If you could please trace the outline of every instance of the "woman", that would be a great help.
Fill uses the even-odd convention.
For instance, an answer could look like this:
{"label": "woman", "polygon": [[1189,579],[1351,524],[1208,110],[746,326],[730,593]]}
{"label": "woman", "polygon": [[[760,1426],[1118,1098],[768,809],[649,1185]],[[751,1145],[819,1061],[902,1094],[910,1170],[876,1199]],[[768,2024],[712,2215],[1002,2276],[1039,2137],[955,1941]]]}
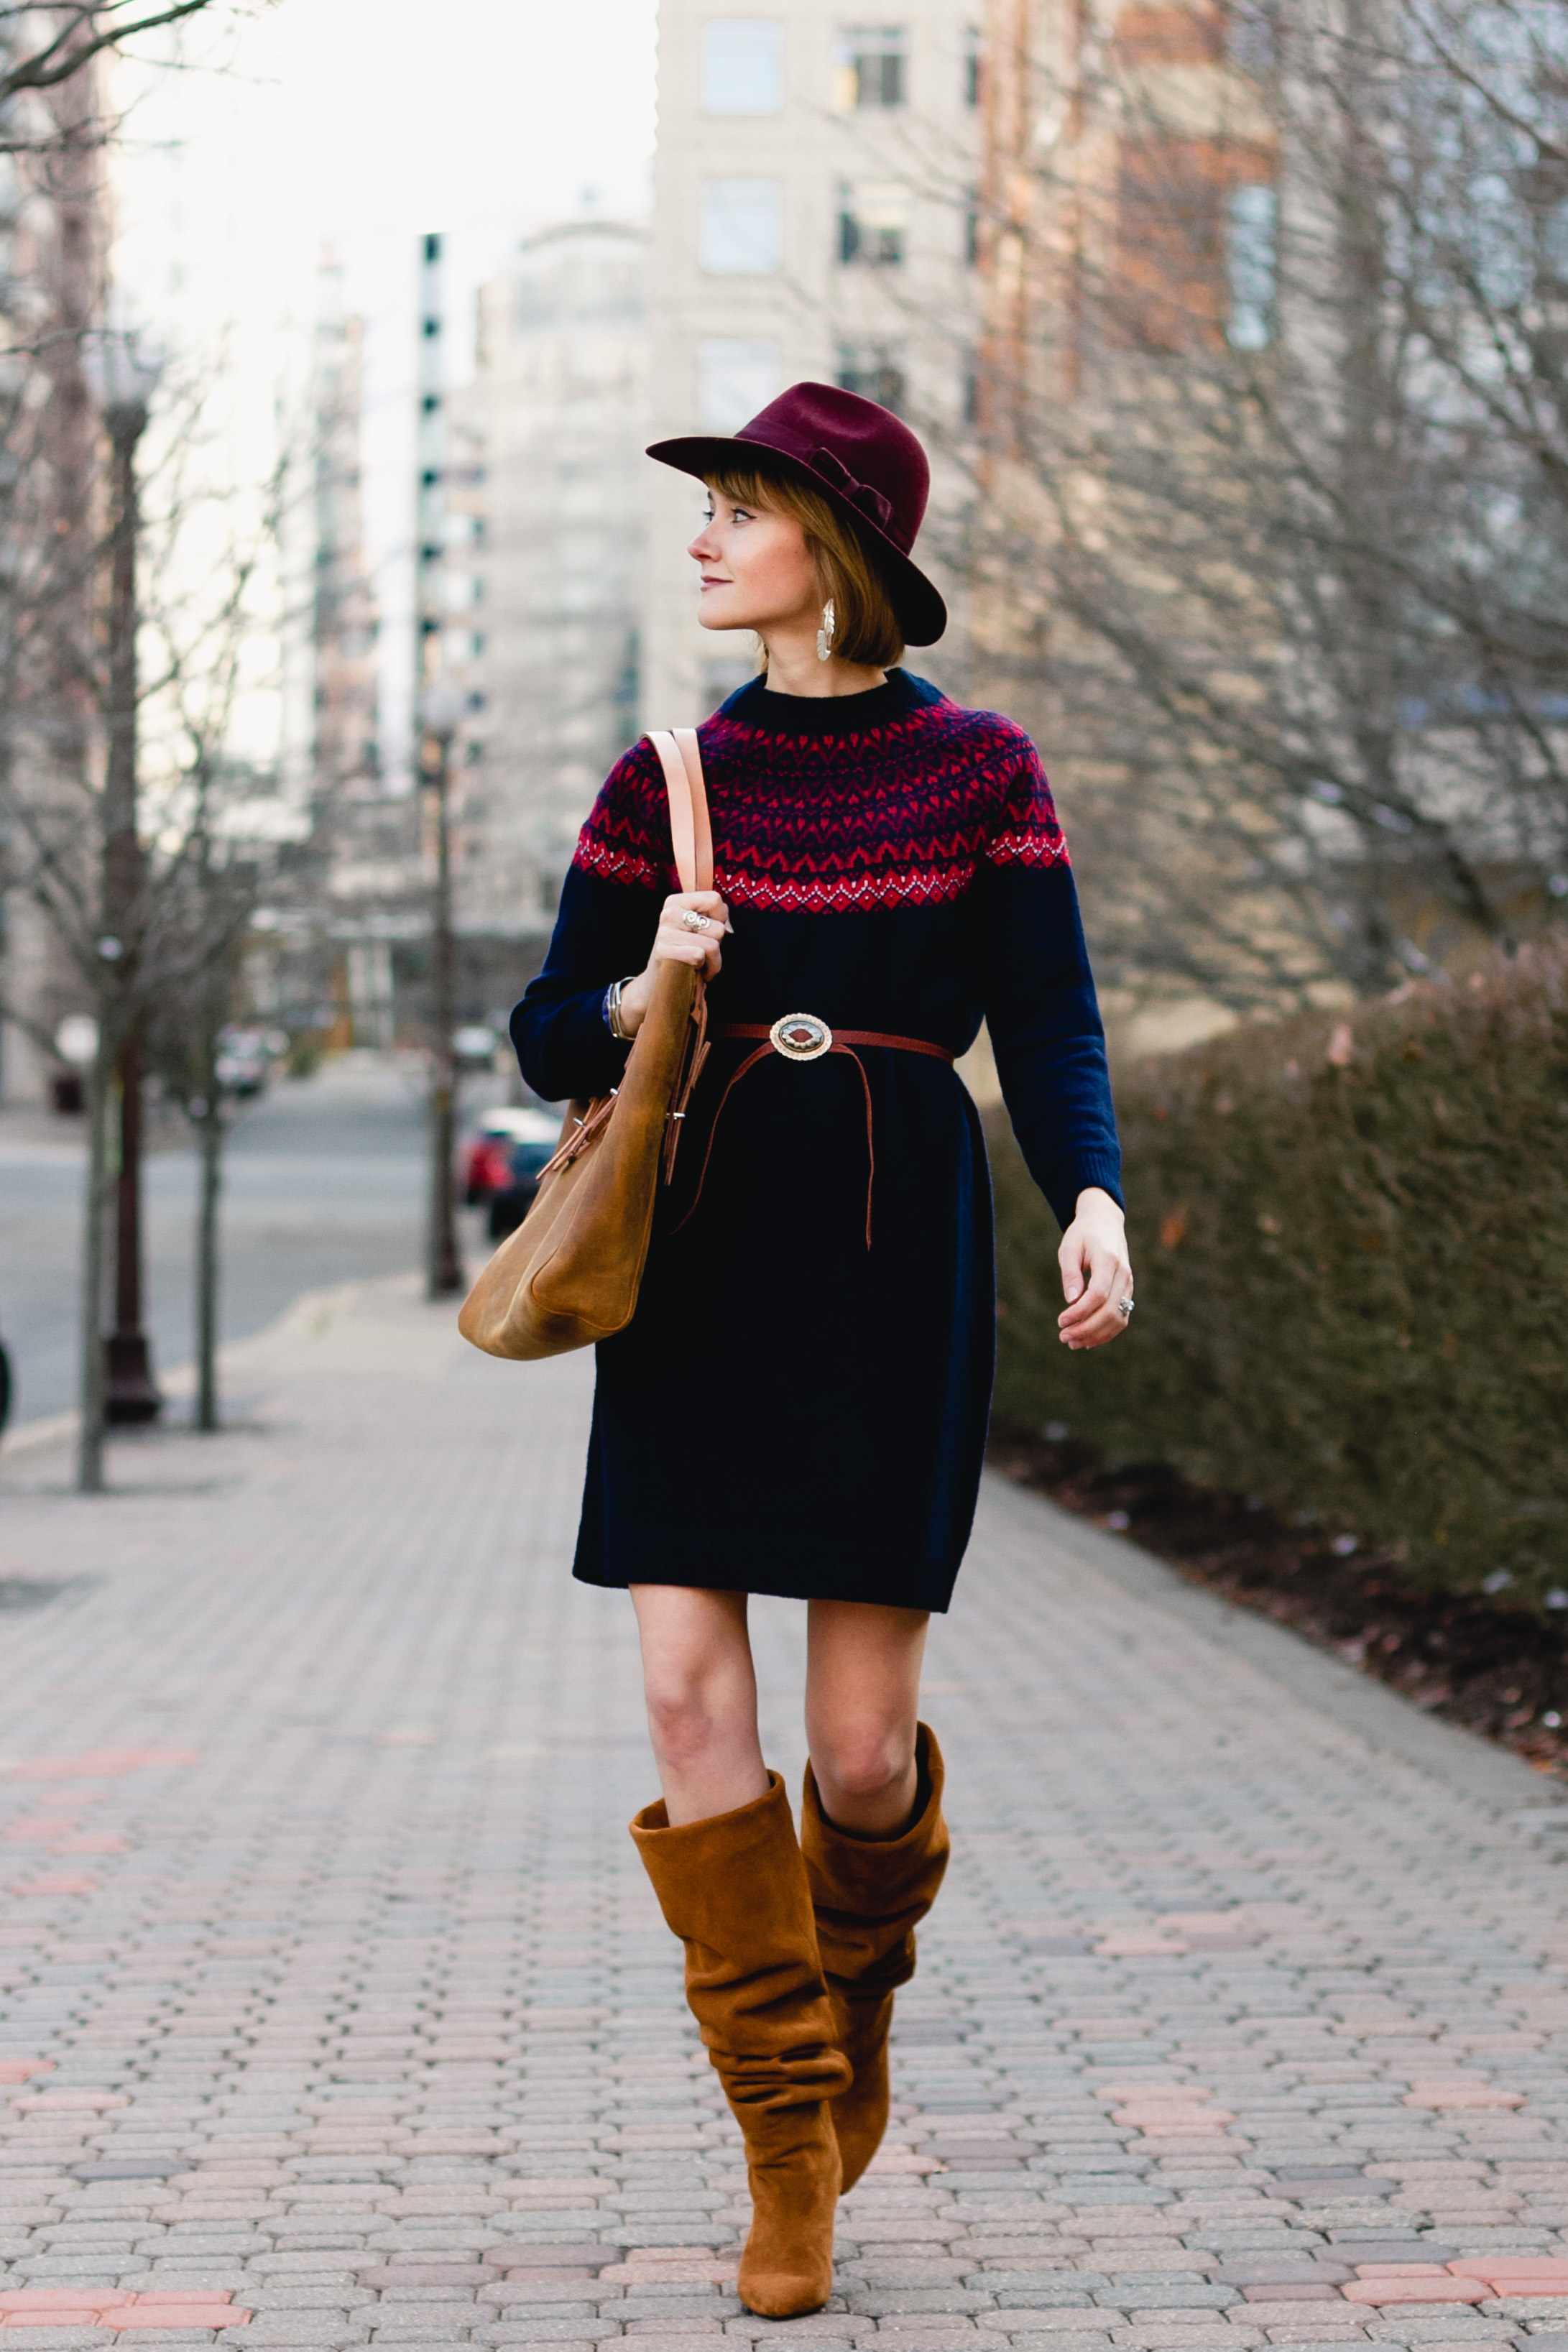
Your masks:
{"label": "woman", "polygon": [[[916,1708],[929,1612],[947,1609],[976,1504],[994,1367],[994,1288],[989,1181],[977,1112],[952,1066],[986,1019],[1008,1108],[1026,1160],[1063,1225],[1064,1344],[1095,1348],[1122,1330],[1132,1307],[1103,1042],[1063,838],[1032,742],[1005,718],[961,709],[898,667],[904,644],[940,637],[946,610],[909,554],[925,508],[929,469],[916,437],[886,410],[849,392],[800,383],[734,436],[661,442],[649,454],[708,484],[709,518],[694,542],[705,628],[756,632],[765,667],[699,730],[714,839],[714,889],[677,891],[662,770],[646,740],[616,763],[582,833],[546,965],[512,1017],[524,1076],[546,1098],[602,1094],[616,1084],[666,959],[702,966],[715,1044],[691,1106],[631,1326],[602,1347],[575,1575],[631,1592],[639,1624],[649,1725],[664,1797],[631,1826],[668,1924],[686,1945],[688,1997],[745,2139],[754,2211],[738,2289],[753,2312],[779,2317],[815,2309],[831,2292],[834,2204],[874,2155],[886,2124],[890,2010],[946,1864],[942,1756]],[[746,1611],[752,1591],[808,1602],[807,1768],[799,1843],[781,1781],[763,1762]]]}

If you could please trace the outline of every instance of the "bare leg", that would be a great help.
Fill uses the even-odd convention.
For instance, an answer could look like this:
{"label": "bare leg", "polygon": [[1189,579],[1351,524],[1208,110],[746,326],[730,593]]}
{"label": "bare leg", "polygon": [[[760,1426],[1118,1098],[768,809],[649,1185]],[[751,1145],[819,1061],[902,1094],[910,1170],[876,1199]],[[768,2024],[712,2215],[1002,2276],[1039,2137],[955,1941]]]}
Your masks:
{"label": "bare leg", "polygon": [[755,1675],[749,1641],[746,1596],[704,1589],[641,1585],[630,1588],[638,1620],[650,1737],[671,1828],[712,1819],[765,1796],[769,1786],[758,1734]]}
{"label": "bare leg", "polygon": [[921,1611],[835,1601],[813,1601],[809,1605],[805,1722],[811,1758],[824,1811],[832,1823],[856,1837],[897,1838],[915,1812],[918,1784],[915,1747],[921,1672],[930,1615]]}

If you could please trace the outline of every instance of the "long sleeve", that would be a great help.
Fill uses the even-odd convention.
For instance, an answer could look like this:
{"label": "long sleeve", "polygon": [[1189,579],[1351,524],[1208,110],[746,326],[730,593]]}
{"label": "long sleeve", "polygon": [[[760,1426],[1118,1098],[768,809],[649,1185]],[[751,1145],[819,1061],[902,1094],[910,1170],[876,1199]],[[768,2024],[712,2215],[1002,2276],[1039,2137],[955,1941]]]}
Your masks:
{"label": "long sleeve", "polygon": [[677,886],[662,777],[650,745],[635,745],[614,769],[584,825],[565,882],[546,963],[512,1013],[510,1027],[524,1079],[534,1093],[550,1101],[604,1094],[618,1082],[629,1049],[613,1037],[603,1015],[604,995],[611,982],[641,971],[647,963],[664,897]]}
{"label": "long sleeve", "polygon": [[1023,738],[1018,767],[1008,783],[1005,808],[975,883],[984,969],[984,1013],[1005,1099],[1025,1161],[1064,1228],[1071,1222],[1079,1191],[1096,1185],[1121,1201],[1121,1159],[1102,1028],[1067,847],[1037,753]]}

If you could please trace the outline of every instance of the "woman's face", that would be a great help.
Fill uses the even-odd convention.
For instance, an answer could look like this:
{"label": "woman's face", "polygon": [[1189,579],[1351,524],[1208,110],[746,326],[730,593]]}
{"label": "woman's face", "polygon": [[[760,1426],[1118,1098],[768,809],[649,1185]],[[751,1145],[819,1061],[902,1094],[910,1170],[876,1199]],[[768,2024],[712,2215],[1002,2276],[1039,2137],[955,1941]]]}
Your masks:
{"label": "woman's face", "polygon": [[708,492],[708,520],[688,551],[700,567],[700,620],[705,628],[720,630],[751,629],[765,636],[772,626],[808,619],[815,629],[820,617],[821,590],[799,520],[775,511],[737,505],[711,486]]}

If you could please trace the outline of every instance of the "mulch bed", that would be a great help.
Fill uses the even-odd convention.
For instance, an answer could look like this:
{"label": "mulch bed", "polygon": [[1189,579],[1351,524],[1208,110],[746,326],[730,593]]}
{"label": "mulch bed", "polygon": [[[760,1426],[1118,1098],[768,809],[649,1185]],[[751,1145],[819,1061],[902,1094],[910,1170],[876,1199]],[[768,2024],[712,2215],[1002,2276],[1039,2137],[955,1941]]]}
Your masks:
{"label": "mulch bed", "polygon": [[1390,1550],[1306,1528],[1287,1526],[1255,1501],[1199,1489],[1163,1465],[1113,1466],[1079,1443],[1002,1425],[992,1432],[991,1465],[1100,1526],[1128,1535],[1194,1583],[1281,1623],[1345,1663],[1379,1678],[1427,1711],[1500,1742],[1543,1773],[1568,1779],[1568,1628],[1486,1600],[1425,1591],[1410,1582]]}

